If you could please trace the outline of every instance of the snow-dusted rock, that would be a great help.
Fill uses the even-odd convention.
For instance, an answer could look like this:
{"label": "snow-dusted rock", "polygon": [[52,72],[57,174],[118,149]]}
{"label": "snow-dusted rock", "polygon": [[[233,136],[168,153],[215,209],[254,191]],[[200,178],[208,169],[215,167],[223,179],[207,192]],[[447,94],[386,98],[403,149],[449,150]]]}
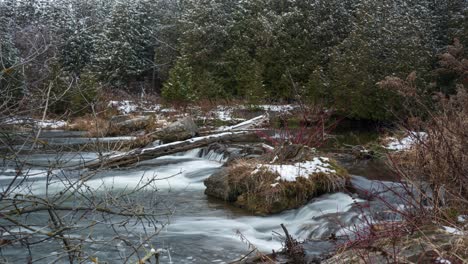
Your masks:
{"label": "snow-dusted rock", "polygon": [[[299,207],[305,204],[313,197],[325,193],[344,189],[348,178],[347,172],[333,161],[325,157],[313,157],[309,160],[297,160],[293,157],[280,163],[277,158],[274,163],[264,162],[271,159],[271,152],[257,159],[237,160],[231,163],[221,171],[211,176],[204,182],[207,188],[204,194],[230,202],[255,214],[264,215],[272,214]],[[300,155],[304,157],[310,157],[310,155]]]}
{"label": "snow-dusted rock", "polygon": [[184,140],[194,137],[198,134],[198,128],[194,121],[191,117],[185,117],[172,123],[166,127],[158,131],[156,135],[158,139],[162,140],[164,142],[170,142]]}

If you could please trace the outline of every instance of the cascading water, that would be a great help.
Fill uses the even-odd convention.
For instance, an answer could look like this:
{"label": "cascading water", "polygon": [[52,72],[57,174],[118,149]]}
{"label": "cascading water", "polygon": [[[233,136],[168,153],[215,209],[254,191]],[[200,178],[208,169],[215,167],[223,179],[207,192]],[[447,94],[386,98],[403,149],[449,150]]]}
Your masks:
{"label": "cascading water", "polygon": [[[239,233],[260,250],[267,252],[280,249],[282,241],[273,232],[282,233],[280,224],[284,223],[295,238],[302,239],[314,239],[325,238],[342,230],[344,226],[354,223],[362,212],[353,209],[353,205],[363,201],[344,193],[327,194],[315,199],[305,206],[276,215],[264,217],[249,216],[244,212],[220,201],[213,200],[204,195],[204,180],[219,169],[227,159],[225,154],[212,150],[197,149],[182,154],[163,157],[143,162],[135,167],[122,170],[111,170],[99,173],[86,183],[97,191],[103,188],[123,189],[136,187],[143,180],[156,176],[159,180],[157,182],[158,194],[164,205],[172,208],[174,212],[170,219],[170,224],[159,234],[146,245],[167,249],[161,258],[162,263],[227,263],[250,251],[245,243],[240,240]],[[47,171],[32,167],[35,177],[31,177],[24,183],[43,187]],[[0,186],[4,186],[13,175],[13,167],[0,172]],[[95,248],[105,256],[115,254],[112,248]],[[43,156],[27,157],[30,163],[45,161]],[[108,230],[95,230],[102,237],[111,236]],[[362,185],[370,183],[363,178],[354,178]],[[83,156],[69,159],[72,164]],[[133,231],[137,232],[144,227],[135,226]],[[53,249],[43,248],[51,251],[46,254],[53,254]],[[57,184],[56,189],[60,190],[61,186]],[[94,157],[84,156],[90,160]],[[316,254],[324,253],[317,250]],[[40,193],[38,188],[33,189]]]}

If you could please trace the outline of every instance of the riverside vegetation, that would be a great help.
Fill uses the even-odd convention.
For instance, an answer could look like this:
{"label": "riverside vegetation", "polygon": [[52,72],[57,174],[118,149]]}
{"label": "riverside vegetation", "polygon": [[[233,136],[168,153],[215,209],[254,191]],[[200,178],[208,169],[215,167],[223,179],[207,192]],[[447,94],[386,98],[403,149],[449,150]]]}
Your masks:
{"label": "riverside vegetation", "polygon": [[[366,0],[260,1],[101,0],[0,0],[0,159],[0,263],[38,263],[143,263],[152,261],[186,263],[228,262],[250,263],[468,263],[468,116],[467,3],[463,0],[446,1],[406,0],[376,1]],[[345,123],[358,128],[356,139],[348,142],[339,133]],[[378,166],[363,177],[357,166]],[[193,247],[192,239],[208,246]],[[229,242],[237,231],[240,241]],[[374,134],[364,141],[363,131]],[[221,248],[225,256],[216,255]]]}

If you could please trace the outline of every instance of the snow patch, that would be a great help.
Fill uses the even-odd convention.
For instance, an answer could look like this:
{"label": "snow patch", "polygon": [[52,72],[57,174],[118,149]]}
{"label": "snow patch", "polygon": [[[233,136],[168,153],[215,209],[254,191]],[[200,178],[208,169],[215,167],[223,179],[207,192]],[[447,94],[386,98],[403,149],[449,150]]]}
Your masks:
{"label": "snow patch", "polygon": [[219,106],[214,110],[209,113],[209,114],[214,116],[218,119],[222,121],[230,121],[234,120],[233,116],[234,108],[225,106]]}
{"label": "snow patch", "polygon": [[458,235],[464,235],[464,232],[458,229],[452,227],[444,226],[443,225],[444,230],[449,233],[451,234]]}
{"label": "snow patch", "polygon": [[294,110],[300,107],[297,105],[259,105],[258,107],[266,111],[275,112],[286,112]]}
{"label": "snow patch", "polygon": [[452,264],[452,262],[446,259],[439,257],[436,259],[436,263],[441,264]]}
{"label": "snow patch", "polygon": [[122,114],[129,114],[136,111],[138,107],[134,102],[127,100],[123,100],[125,101],[110,101],[108,105],[108,107],[114,107]]}
{"label": "snow patch", "polygon": [[48,129],[55,129],[62,128],[68,125],[66,121],[58,120],[39,120],[31,118],[19,117],[11,117],[3,121],[4,124],[11,125],[30,125],[41,128]]}
{"label": "snow patch", "polygon": [[462,215],[458,216],[457,220],[459,221],[457,222],[463,223],[468,222],[468,215]]}
{"label": "snow patch", "polygon": [[402,139],[400,140],[392,137],[388,138],[391,142],[387,144],[386,148],[389,150],[399,151],[403,151],[411,149],[416,143],[427,138],[427,133],[423,132],[410,132],[410,134]]}
{"label": "snow patch", "polygon": [[42,128],[55,129],[62,128],[66,126],[67,126],[67,122],[59,120],[45,120],[43,121],[39,121],[35,124],[38,126]]}
{"label": "snow patch", "polygon": [[293,182],[299,177],[307,178],[309,175],[317,173],[324,173],[329,174],[336,173],[335,169],[332,169],[328,158],[322,157],[318,158],[315,158],[311,161],[302,162],[293,164],[279,165],[263,164],[257,165],[255,170],[251,174],[256,174],[262,170],[266,170],[273,173],[277,174],[280,176],[275,180],[280,181],[280,180],[284,181]]}

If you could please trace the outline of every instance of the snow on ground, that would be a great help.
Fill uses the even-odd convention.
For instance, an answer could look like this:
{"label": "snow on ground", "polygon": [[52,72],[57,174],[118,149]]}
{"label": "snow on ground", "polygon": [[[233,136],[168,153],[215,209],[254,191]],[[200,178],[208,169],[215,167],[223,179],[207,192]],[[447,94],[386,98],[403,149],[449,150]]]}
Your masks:
{"label": "snow on ground", "polygon": [[174,108],[163,108],[165,109],[160,109],[160,112],[165,113],[177,113],[178,111]]}
{"label": "snow on ground", "polygon": [[177,112],[177,110],[173,108],[165,108],[160,104],[150,103],[152,102],[146,101],[138,101],[138,102],[127,100],[124,100],[120,101],[109,101],[108,106],[108,107],[112,107],[117,109],[120,113],[121,114],[125,115],[141,111],[141,112],[154,113],[160,112],[163,113],[170,113]]}
{"label": "snow on ground", "polygon": [[452,262],[446,259],[439,257],[435,260],[436,263],[441,264],[452,264]]}
{"label": "snow on ground", "polygon": [[464,232],[458,229],[452,227],[444,226],[443,225],[444,230],[449,233],[451,234],[458,235],[464,235]]}
{"label": "snow on ground", "polygon": [[134,102],[128,100],[124,100],[122,101],[110,101],[108,105],[108,107],[114,107],[122,114],[128,114],[136,111],[138,107]]}
{"label": "snow on ground", "polygon": [[67,124],[67,122],[59,120],[45,120],[43,121],[39,121],[35,124],[38,126],[42,128],[55,129],[62,128],[66,126]]}
{"label": "snow on ground", "polygon": [[235,109],[233,107],[225,106],[218,106],[217,108],[209,112],[210,117],[211,116],[215,116],[218,119],[222,121],[231,121],[235,118],[233,118],[233,113]]}
{"label": "snow on ground", "polygon": [[245,105],[225,106],[218,106],[218,109],[223,108],[221,109],[239,110],[256,109],[260,109],[265,111],[276,112],[286,112],[294,110],[299,108],[299,105],[294,105],[290,104],[282,105],[264,104],[262,105]]}
{"label": "snow on ground", "polygon": [[457,220],[459,221],[457,222],[463,223],[468,222],[468,215],[462,215],[458,216]]}
{"label": "snow on ground", "polygon": [[286,112],[294,110],[300,107],[297,105],[258,105],[258,107],[266,111],[277,112]]}
{"label": "snow on ground", "polygon": [[427,139],[427,133],[423,132],[410,132],[410,134],[402,139],[393,138],[393,136],[387,139],[391,141],[387,144],[386,148],[390,150],[399,151],[403,151],[411,149],[417,142],[421,140],[425,140],[426,137]]}
{"label": "snow on ground", "polygon": [[[251,173],[254,174],[262,170],[266,170],[277,174],[280,176],[275,180],[279,181],[281,180],[283,181],[294,182],[298,177],[302,177],[306,178],[310,175],[316,173],[326,173],[328,174],[337,172],[333,169],[332,169],[328,158],[321,157],[319,158],[315,158],[311,161],[307,161],[293,164],[273,165],[269,164],[263,164],[257,165],[256,169]],[[272,185],[273,188],[277,185]]]}
{"label": "snow on ground", "polygon": [[65,127],[67,124],[67,122],[60,120],[39,120],[30,118],[18,117],[12,117],[3,121],[4,124],[11,125],[28,125],[28,124],[33,126],[48,129],[56,129]]}
{"label": "snow on ground", "polygon": [[[233,116],[235,111],[238,110],[243,110],[250,109],[251,107],[243,105],[230,106],[226,106],[220,105],[215,109],[209,112],[210,116],[214,116],[218,119],[224,121],[230,121],[234,120],[236,121],[241,120],[238,118],[234,118]],[[296,109],[300,106],[296,105],[257,105],[255,107],[264,111],[275,112],[288,112]]]}
{"label": "snow on ground", "polygon": [[[160,104],[152,104],[146,101],[137,102],[128,100],[124,100],[120,101],[109,101],[108,107],[112,107],[117,109],[121,114],[129,114],[140,110],[145,112],[149,112],[172,113],[177,112],[177,110],[172,107],[165,108]],[[214,109],[209,112],[209,116],[211,116],[217,119],[224,121],[239,121],[239,118],[234,118],[233,115],[236,110],[244,110],[252,108],[245,105],[237,105],[231,106],[223,105],[219,105]],[[266,104],[264,105],[256,105],[255,107],[262,110],[272,112],[288,112],[299,108],[299,106],[290,104],[286,105],[270,105]],[[190,107],[190,109],[195,110],[200,107],[195,106]]]}

